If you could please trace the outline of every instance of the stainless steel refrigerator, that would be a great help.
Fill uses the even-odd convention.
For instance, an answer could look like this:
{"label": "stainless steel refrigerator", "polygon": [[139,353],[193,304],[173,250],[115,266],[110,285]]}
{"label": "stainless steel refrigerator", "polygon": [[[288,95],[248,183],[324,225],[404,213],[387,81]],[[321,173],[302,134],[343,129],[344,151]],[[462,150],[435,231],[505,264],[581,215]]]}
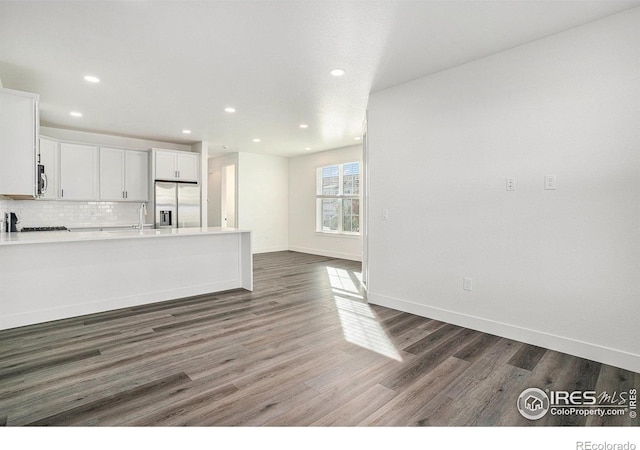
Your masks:
{"label": "stainless steel refrigerator", "polygon": [[155,228],[171,228],[200,227],[200,189],[198,183],[165,182],[155,181]]}

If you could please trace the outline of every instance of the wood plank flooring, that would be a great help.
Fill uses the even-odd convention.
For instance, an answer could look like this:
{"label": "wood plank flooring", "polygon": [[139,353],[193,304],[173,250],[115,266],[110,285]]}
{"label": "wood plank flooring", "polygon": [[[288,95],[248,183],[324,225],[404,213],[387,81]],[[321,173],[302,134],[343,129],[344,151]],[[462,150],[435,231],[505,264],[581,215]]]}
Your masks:
{"label": "wood plank flooring", "polygon": [[254,256],[255,292],[239,290],[178,300],[0,331],[0,425],[105,426],[462,426],[504,426],[583,425],[638,426],[638,419],[623,417],[546,416],[536,422],[523,418],[516,409],[517,397],[527,387],[555,390],[590,390],[618,392],[640,387],[640,374],[398,311],[367,304],[358,279],[360,263],[291,252],[279,252]]}

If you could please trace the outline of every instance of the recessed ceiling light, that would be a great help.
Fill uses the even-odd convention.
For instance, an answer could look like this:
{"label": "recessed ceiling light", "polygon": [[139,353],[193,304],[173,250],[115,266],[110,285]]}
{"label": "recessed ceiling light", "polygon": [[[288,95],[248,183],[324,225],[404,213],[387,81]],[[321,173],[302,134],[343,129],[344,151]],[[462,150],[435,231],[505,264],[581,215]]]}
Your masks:
{"label": "recessed ceiling light", "polygon": [[228,113],[232,113],[236,112],[236,109],[232,107],[227,107],[223,110]]}
{"label": "recessed ceiling light", "polygon": [[358,137],[354,137],[354,140],[359,141],[361,140],[361,137],[357,136]]}
{"label": "recessed ceiling light", "polygon": [[71,111],[70,114],[71,116],[76,117],[82,117],[82,113],[74,111]]}
{"label": "recessed ceiling light", "polygon": [[261,139],[257,138],[254,138],[253,141],[255,143],[257,143],[261,142]]}
{"label": "recessed ceiling light", "polygon": [[308,128],[308,124],[300,124],[299,127],[303,129],[304,129]]}
{"label": "recessed ceiling light", "polygon": [[84,80],[91,83],[99,83],[100,81],[101,80],[97,77],[90,75],[86,75],[85,77],[84,75]]}
{"label": "recessed ceiling light", "polygon": [[346,70],[338,68],[331,70],[330,74],[335,77],[339,77],[344,75],[346,72]]}
{"label": "recessed ceiling light", "polygon": [[185,129],[181,131],[183,132],[181,133],[187,134],[191,134],[191,130]]}
{"label": "recessed ceiling light", "polygon": [[306,150],[308,151],[312,149],[309,147],[305,147],[305,151]]}

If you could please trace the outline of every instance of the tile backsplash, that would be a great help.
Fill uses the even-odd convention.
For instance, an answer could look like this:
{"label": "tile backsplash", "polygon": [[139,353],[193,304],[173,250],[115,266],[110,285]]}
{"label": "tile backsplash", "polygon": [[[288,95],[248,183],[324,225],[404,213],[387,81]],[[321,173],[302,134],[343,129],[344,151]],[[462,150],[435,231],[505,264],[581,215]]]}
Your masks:
{"label": "tile backsplash", "polygon": [[[0,213],[9,212],[16,212],[20,219],[18,229],[25,227],[52,226],[65,226],[69,228],[96,227],[106,226],[131,225],[138,223],[138,218],[140,203],[110,202],[45,201],[27,200],[10,200],[0,199]],[[153,224],[152,210],[147,202],[148,213],[145,222]]]}

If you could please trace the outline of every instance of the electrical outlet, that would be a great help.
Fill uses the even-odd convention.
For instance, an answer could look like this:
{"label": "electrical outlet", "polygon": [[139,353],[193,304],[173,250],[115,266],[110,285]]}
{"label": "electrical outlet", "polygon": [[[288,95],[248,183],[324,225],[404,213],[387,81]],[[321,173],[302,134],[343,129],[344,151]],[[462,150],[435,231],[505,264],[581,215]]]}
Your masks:
{"label": "electrical outlet", "polygon": [[506,180],[506,190],[509,191],[515,191],[516,189],[516,184],[515,177],[507,177]]}
{"label": "electrical outlet", "polygon": [[467,291],[472,291],[472,278],[470,277],[463,277],[463,289]]}
{"label": "electrical outlet", "polygon": [[382,212],[382,216],[383,220],[389,220],[389,210],[387,209],[383,209]]}
{"label": "electrical outlet", "polygon": [[547,190],[555,190],[556,188],[556,176],[554,175],[545,175],[544,180],[544,189]]}

